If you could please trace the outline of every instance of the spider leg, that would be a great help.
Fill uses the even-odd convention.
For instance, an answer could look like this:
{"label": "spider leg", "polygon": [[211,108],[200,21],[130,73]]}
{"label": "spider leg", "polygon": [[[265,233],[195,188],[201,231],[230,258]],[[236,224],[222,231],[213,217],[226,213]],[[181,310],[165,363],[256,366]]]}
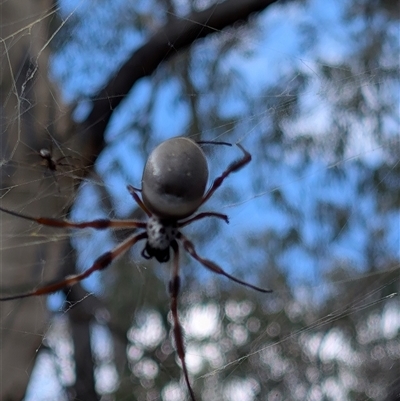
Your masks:
{"label": "spider leg", "polygon": [[65,166],[69,164],[61,163],[61,161],[69,158],[69,156],[63,156],[61,157],[56,160],[55,161],[55,166],[58,166],[56,165],[60,166],[64,165]]}
{"label": "spider leg", "polygon": [[204,204],[214,193],[222,184],[223,182],[230,174],[239,170],[249,163],[251,160],[251,154],[244,149],[238,142],[236,145],[241,149],[244,154],[242,158],[236,161],[229,165],[227,169],[218,177],[214,181],[212,185],[209,189],[204,196],[201,204]]}
{"label": "spider leg", "polygon": [[140,208],[146,213],[149,218],[150,216],[151,218],[152,214],[147,208],[144,204],[143,202],[137,194],[136,192],[141,192],[141,190],[132,186],[133,185],[128,185],[127,188],[130,193]]}
{"label": "spider leg", "polygon": [[80,159],[76,157],[70,155],[66,155],[61,157],[56,160],[56,165],[63,166],[65,166],[74,167],[70,164],[72,163],[65,162],[67,163],[62,162],[61,164],[61,161],[66,159],[80,161]]}
{"label": "spider leg", "polygon": [[79,229],[88,228],[92,228],[100,230],[110,228],[117,229],[140,228],[146,228],[146,223],[135,220],[117,220],[99,219],[92,221],[76,223],[70,221],[44,217],[34,217],[19,213],[0,207],[0,211],[2,211],[8,214],[21,218],[35,222],[42,225],[61,228],[75,228]]}
{"label": "spider leg", "polygon": [[53,293],[77,283],[88,277],[94,272],[105,269],[107,267],[118,257],[125,253],[125,252],[139,241],[147,238],[147,233],[143,232],[129,237],[111,251],[105,253],[95,260],[91,267],[90,267],[81,273],[68,276],[62,280],[47,284],[31,291],[16,295],[3,297],[0,297],[0,301],[5,301],[12,300],[34,296],[38,296]]}
{"label": "spider leg", "polygon": [[219,145],[232,146],[232,144],[227,142],[219,141],[196,141],[197,144],[202,145],[206,144],[215,145]]}
{"label": "spider leg", "polygon": [[61,191],[59,183],[56,176],[56,171],[58,170],[54,169],[54,170],[49,167],[51,175],[52,175],[52,178],[54,182],[58,193],[61,194]]}
{"label": "spider leg", "polygon": [[237,283],[263,293],[271,293],[272,290],[260,288],[237,278],[224,271],[222,268],[215,263],[209,260],[203,258],[198,255],[192,242],[187,238],[179,231],[176,238],[180,240],[183,244],[184,248],[193,258],[199,262],[205,267],[213,272],[224,276]]}
{"label": "spider leg", "polygon": [[189,219],[182,221],[178,223],[178,227],[183,227],[190,224],[195,221],[202,219],[206,217],[214,217],[219,218],[223,220],[227,223],[229,223],[229,220],[227,215],[215,212],[203,212],[198,214],[197,214]]}
{"label": "spider leg", "polygon": [[173,328],[175,343],[178,355],[181,361],[183,371],[188,390],[190,394],[192,401],[195,401],[195,396],[192,388],[190,383],[186,364],[185,359],[185,351],[183,338],[182,327],[179,320],[178,313],[178,297],[180,289],[179,262],[179,246],[175,240],[171,242],[171,246],[174,252],[173,265],[172,275],[171,279],[169,283],[169,289],[171,300],[171,309],[173,320]]}

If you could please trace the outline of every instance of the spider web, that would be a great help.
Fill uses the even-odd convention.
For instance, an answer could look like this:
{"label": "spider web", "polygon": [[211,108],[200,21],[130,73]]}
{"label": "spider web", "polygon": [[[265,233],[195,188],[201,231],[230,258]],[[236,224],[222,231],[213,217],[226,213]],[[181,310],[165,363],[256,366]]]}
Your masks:
{"label": "spider web", "polygon": [[[130,4],[123,1],[63,2],[38,9],[12,9],[13,23],[2,18],[2,115],[1,140],[2,206],[22,213],[80,220],[115,217],[139,217],[125,185],[140,186],[141,173],[148,154],[160,141],[176,135],[241,143],[254,156],[251,165],[231,176],[204,208],[229,214],[229,227],[212,221],[188,227],[185,233],[195,242],[198,252],[249,282],[274,289],[273,295],[261,296],[203,271],[199,265],[182,255],[183,286],[180,305],[187,346],[187,361],[196,393],[206,399],[255,400],[288,398],[341,400],[355,393],[362,399],[389,400],[399,366],[399,257],[399,228],[398,47],[394,42],[396,17],[382,6],[379,24],[369,27],[380,51],[373,57],[361,39],[367,28],[360,19],[344,24],[344,13],[351,4],[333,2],[323,11],[312,1],[304,8],[296,2],[271,6],[242,26],[229,28],[196,43],[186,52],[170,49],[177,54],[161,66],[153,75],[138,82],[114,113],[106,132],[106,146],[92,167],[92,145],[79,143],[77,125],[90,113],[90,98],[109,81],[130,53],[142,44],[172,17],[187,18],[191,5],[178,1],[170,12],[157,11],[149,2]],[[90,328],[97,392],[110,399],[128,399],[132,393],[139,399],[178,400],[185,398],[168,322],[167,268],[141,260],[138,248],[104,272],[82,282],[83,294],[78,296],[79,306],[95,311]],[[67,391],[75,382],[72,314],[75,309],[64,303],[67,294],[1,305],[2,355],[1,391],[7,388],[10,354],[17,355],[22,343],[33,351],[20,376],[31,376],[25,400],[67,399]],[[4,293],[17,293],[66,274],[89,267],[95,258],[112,247],[124,236],[105,232],[51,230],[2,214],[2,237],[1,288]],[[206,147],[212,178],[240,155],[236,148]],[[39,155],[40,149],[49,149],[58,168],[54,172]],[[128,373],[120,371],[118,352],[127,355]],[[197,2],[195,10],[205,9],[212,4]],[[381,38],[383,25],[388,37]],[[126,376],[132,384],[126,389]]]}

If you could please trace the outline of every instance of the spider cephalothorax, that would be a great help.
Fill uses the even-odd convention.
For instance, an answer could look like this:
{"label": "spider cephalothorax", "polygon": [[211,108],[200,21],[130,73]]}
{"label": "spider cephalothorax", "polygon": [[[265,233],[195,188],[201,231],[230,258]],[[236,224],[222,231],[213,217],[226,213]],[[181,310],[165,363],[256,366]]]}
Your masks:
{"label": "spider cephalothorax", "polygon": [[141,254],[144,258],[149,259],[154,257],[161,263],[170,261],[170,249],[171,243],[176,237],[178,232],[176,220],[169,220],[161,219],[153,215],[149,217],[146,228],[147,238],[146,244]]}
{"label": "spider cephalothorax", "polygon": [[[6,301],[52,293],[73,285],[88,277],[94,272],[104,269],[138,242],[146,239],[146,244],[141,254],[146,260],[155,257],[158,262],[167,262],[170,258],[170,247],[173,251],[171,278],[169,284],[175,341],[178,355],[181,361],[185,380],[191,399],[195,400],[194,392],[191,386],[185,360],[185,354],[182,330],[178,315],[178,298],[180,287],[179,243],[186,252],[203,266],[214,273],[224,276],[235,282],[258,291],[266,293],[272,291],[252,285],[229,274],[215,263],[198,255],[193,243],[179,230],[189,224],[207,217],[214,217],[228,222],[228,217],[224,214],[216,212],[203,212],[195,214],[199,207],[209,199],[231,173],[237,171],[250,162],[251,156],[240,144],[236,144],[243,153],[243,157],[232,163],[213,183],[207,191],[208,169],[206,157],[198,144],[187,138],[177,137],[163,142],[150,154],[143,173],[141,190],[129,185],[128,190],[138,205],[146,214],[148,218],[147,222],[134,220],[113,220],[101,219],[79,223],[43,217],[32,217],[0,207],[0,210],[11,215],[33,221],[42,225],[65,228],[124,229],[140,229],[140,233],[133,233],[113,249],[98,257],[88,269],[80,273],[69,276],[64,279],[21,294],[0,297],[0,301]],[[142,198],[137,194],[141,192]]]}

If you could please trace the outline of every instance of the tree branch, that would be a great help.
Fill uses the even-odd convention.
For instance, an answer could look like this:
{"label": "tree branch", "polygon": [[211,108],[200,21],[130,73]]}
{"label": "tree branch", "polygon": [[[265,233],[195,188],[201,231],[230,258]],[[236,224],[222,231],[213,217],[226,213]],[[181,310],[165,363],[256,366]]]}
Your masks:
{"label": "tree branch", "polygon": [[141,47],[135,51],[105,88],[98,93],[92,98],[93,108],[86,121],[86,126],[93,130],[95,135],[102,135],[114,110],[128,93],[132,87],[140,78],[151,75],[161,63],[169,58],[180,50],[184,49],[190,45],[196,40],[217,32],[237,22],[247,20],[252,13],[260,11],[278,0],[228,0],[197,13],[193,13],[185,18],[174,18]]}

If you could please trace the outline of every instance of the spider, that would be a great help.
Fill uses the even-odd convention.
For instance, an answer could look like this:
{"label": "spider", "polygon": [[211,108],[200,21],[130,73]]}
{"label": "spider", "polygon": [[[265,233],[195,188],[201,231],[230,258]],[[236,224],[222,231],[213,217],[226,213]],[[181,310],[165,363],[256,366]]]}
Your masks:
{"label": "spider", "polygon": [[97,271],[105,269],[116,259],[140,241],[146,241],[141,254],[146,259],[154,258],[160,263],[169,262],[171,247],[173,252],[171,275],[169,283],[170,305],[173,321],[173,331],[176,349],[181,363],[185,381],[191,400],[195,401],[195,395],[190,383],[185,358],[185,352],[182,327],[178,315],[178,298],[180,287],[179,242],[187,253],[207,269],[217,274],[222,275],[237,283],[263,293],[268,293],[273,291],[258,287],[232,276],[215,263],[198,255],[192,242],[181,232],[181,228],[206,217],[215,217],[228,223],[228,215],[216,212],[196,212],[214,193],[228,176],[246,166],[251,160],[251,155],[240,144],[236,144],[244,155],[228,166],[226,170],[214,181],[207,191],[208,171],[207,159],[198,143],[184,137],[176,137],[163,142],[155,148],[148,158],[143,173],[141,190],[128,184],[127,189],[138,205],[148,217],[147,222],[135,220],[115,220],[101,219],[83,222],[75,222],[44,217],[33,217],[2,208],[0,210],[11,215],[32,221],[42,225],[63,228],[83,229],[89,227],[97,230],[108,229],[141,229],[140,233],[133,233],[113,249],[103,254],[95,260],[91,267],[80,273],[68,276],[62,280],[43,285],[33,290],[16,295],[0,297],[0,301],[5,301],[53,293],[66,287],[74,285]]}
{"label": "spider", "polygon": [[73,156],[63,156],[57,159],[55,159],[52,153],[52,146],[50,146],[50,149],[44,148],[40,149],[38,153],[42,160],[42,164],[46,167],[47,171],[51,174],[55,183],[58,192],[60,192],[60,187],[57,179],[58,167],[72,167],[70,163],[64,161],[67,159],[73,159]]}
{"label": "spider", "polygon": [[62,165],[61,160],[65,159],[66,157],[65,156],[58,159],[57,160],[53,158],[52,153],[51,151],[45,148],[44,148],[39,151],[39,155],[43,160],[43,161],[46,166],[50,171],[55,172],[57,171],[57,166]]}

